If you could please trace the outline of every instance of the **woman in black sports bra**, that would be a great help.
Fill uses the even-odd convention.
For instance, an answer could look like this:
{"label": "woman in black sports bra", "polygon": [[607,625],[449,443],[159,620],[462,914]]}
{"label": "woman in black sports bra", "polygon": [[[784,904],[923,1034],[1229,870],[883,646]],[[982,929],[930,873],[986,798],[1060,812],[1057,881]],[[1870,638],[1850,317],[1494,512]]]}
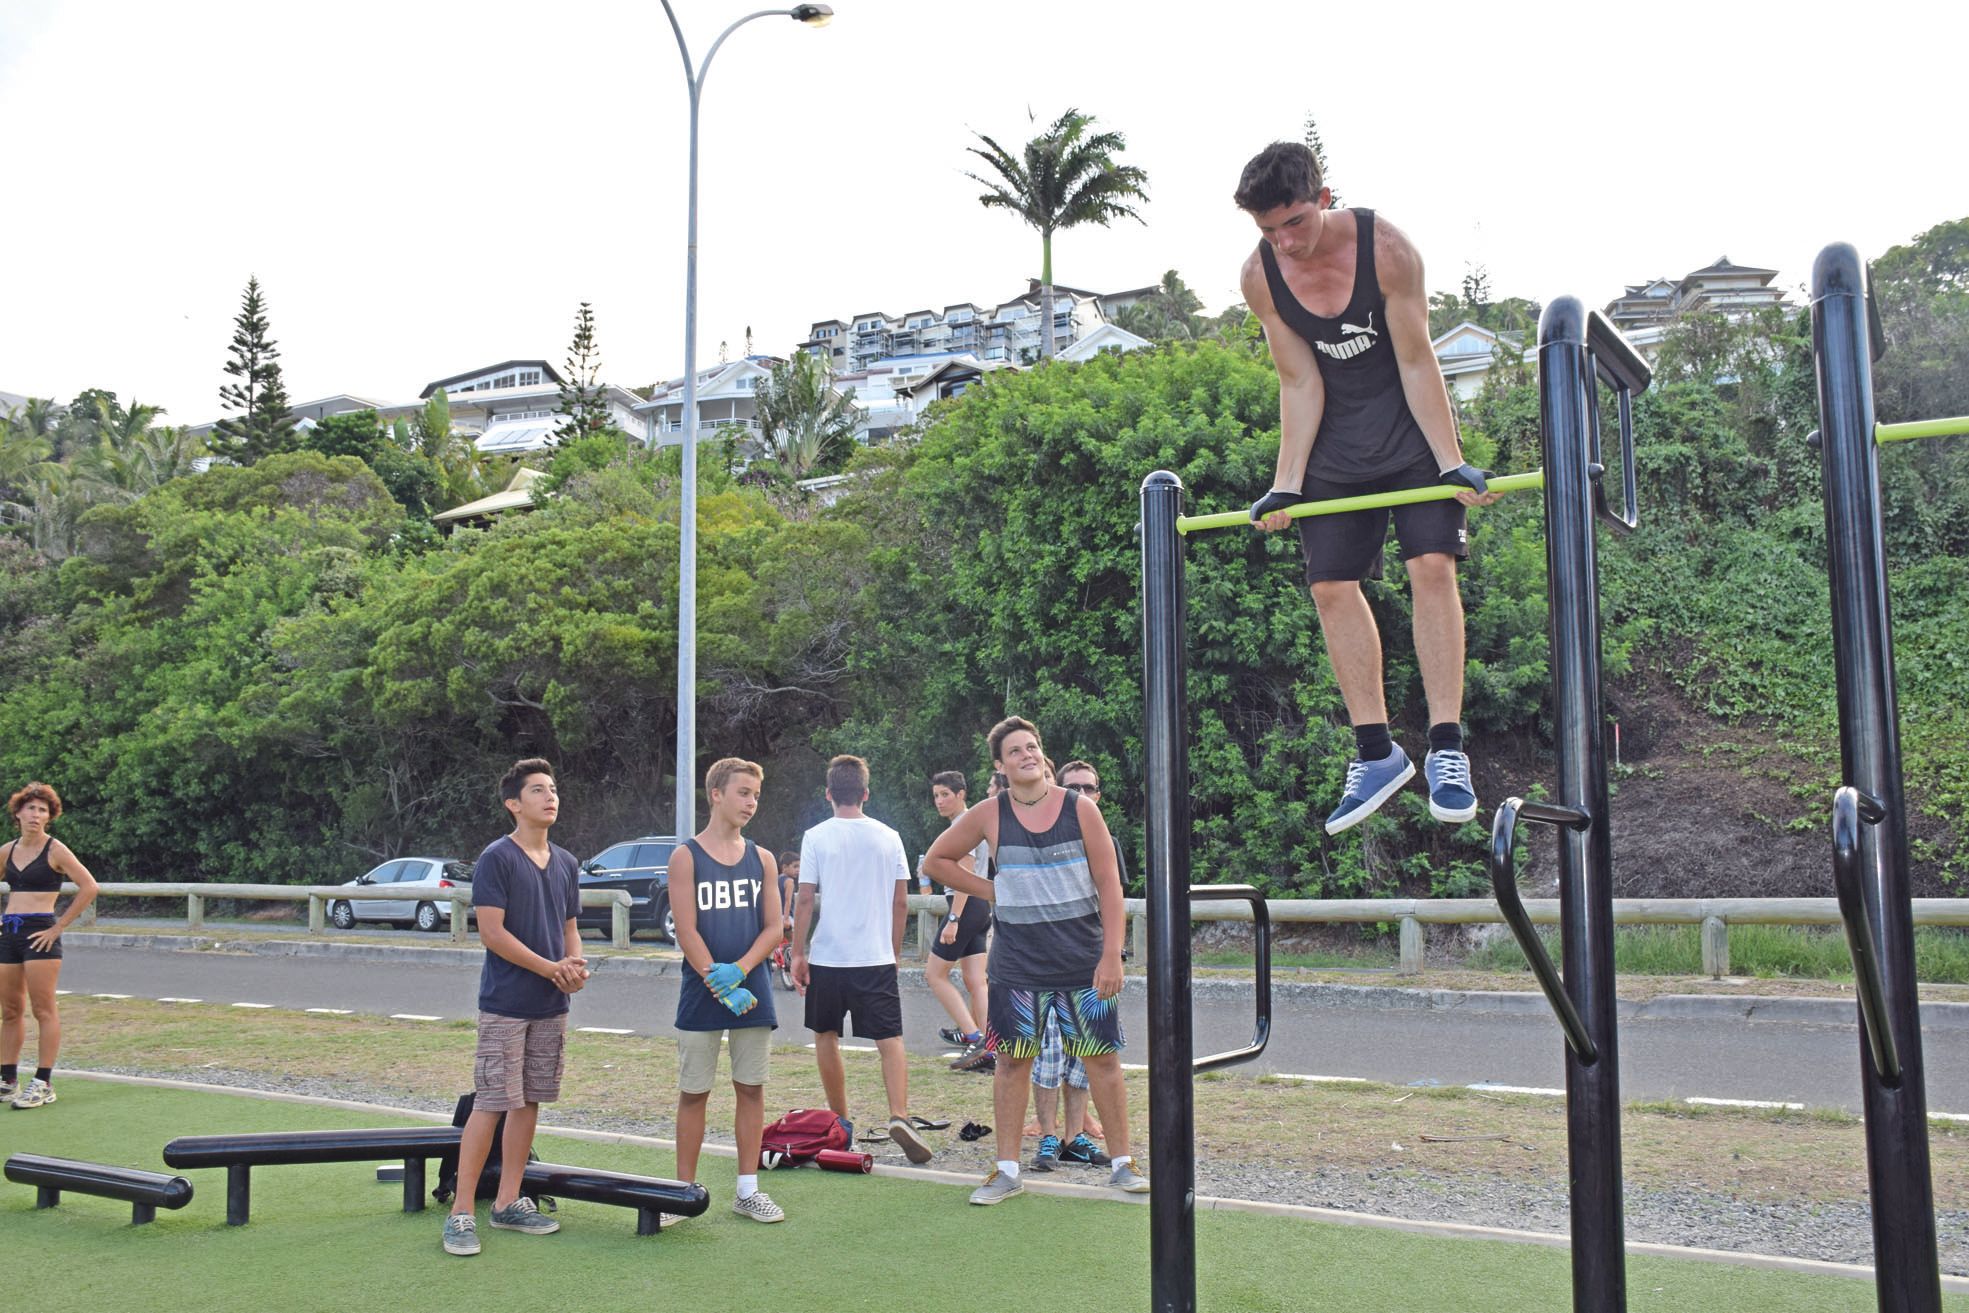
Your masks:
{"label": "woman in black sports bra", "polygon": [[[60,1021],[55,998],[62,956],[61,934],[97,896],[97,881],[67,846],[47,833],[49,824],[62,813],[62,802],[53,788],[37,781],[14,793],[8,803],[21,835],[0,849],[0,874],[10,890],[0,913],[0,1098],[18,1110],[40,1107],[57,1101],[51,1080],[60,1042]],[[18,1061],[24,1042],[24,1014],[31,1009],[37,1024],[37,1067],[33,1078],[22,1085],[18,1078]],[[59,917],[54,910],[65,879],[76,884],[78,893]]]}

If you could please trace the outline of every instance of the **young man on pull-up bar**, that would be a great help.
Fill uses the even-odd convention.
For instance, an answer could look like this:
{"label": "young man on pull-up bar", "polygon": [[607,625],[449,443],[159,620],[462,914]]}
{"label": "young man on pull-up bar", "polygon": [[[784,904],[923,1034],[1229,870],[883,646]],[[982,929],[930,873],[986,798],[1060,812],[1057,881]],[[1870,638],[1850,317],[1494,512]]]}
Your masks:
{"label": "young man on pull-up bar", "polygon": [[[1241,269],[1242,295],[1263,326],[1280,379],[1281,447],[1271,490],[1250,508],[1253,521],[1263,532],[1284,529],[1292,504],[1442,484],[1457,487],[1456,497],[1395,507],[1392,518],[1412,588],[1414,638],[1431,720],[1425,768],[1432,816],[1455,824],[1475,818],[1477,806],[1460,725],[1465,631],[1455,563],[1467,555],[1464,507],[1491,503],[1485,473],[1463,461],[1453,412],[1428,331],[1422,259],[1405,235],[1367,209],[1335,210],[1313,151],[1298,143],[1277,142],[1252,159],[1243,171],[1234,201],[1254,219],[1263,239]],[[1414,775],[1414,764],[1389,735],[1379,635],[1360,582],[1379,575],[1390,510],[1380,509],[1299,519],[1305,573],[1357,743],[1341,800],[1324,825],[1335,835],[1365,820]]]}

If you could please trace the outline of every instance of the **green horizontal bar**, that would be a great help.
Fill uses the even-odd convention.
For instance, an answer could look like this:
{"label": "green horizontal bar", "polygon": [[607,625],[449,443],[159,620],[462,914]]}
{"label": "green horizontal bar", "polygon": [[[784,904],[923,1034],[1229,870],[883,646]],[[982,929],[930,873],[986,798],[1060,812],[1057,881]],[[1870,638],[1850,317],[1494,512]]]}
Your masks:
{"label": "green horizontal bar", "polygon": [[1954,436],[1969,436],[1969,416],[1916,421],[1891,424],[1876,424],[1875,436],[1879,443],[1922,438]]}
{"label": "green horizontal bar", "polygon": [[[1448,485],[1432,485],[1408,490],[1297,504],[1285,510],[1291,518],[1375,509],[1452,498],[1462,489]],[[1253,526],[1248,509],[1200,516],[1178,516],[1176,526],[1180,535],[1195,531]],[[1491,478],[1488,482],[1489,491],[1502,493],[1543,487],[1544,479],[1542,469],[1530,472]]]}

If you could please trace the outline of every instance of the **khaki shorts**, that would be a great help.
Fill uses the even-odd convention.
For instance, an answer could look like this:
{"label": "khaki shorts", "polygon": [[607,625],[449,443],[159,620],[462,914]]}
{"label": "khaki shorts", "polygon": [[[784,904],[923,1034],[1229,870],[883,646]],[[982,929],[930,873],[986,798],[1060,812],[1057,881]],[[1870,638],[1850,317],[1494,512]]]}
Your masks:
{"label": "khaki shorts", "polygon": [[545,1018],[519,1018],[480,1011],[474,1067],[474,1111],[501,1112],[557,1100],[564,1068],[567,1013]]}
{"label": "khaki shorts", "polygon": [[729,1036],[731,1078],[736,1085],[763,1086],[767,1081],[772,1028],[763,1026],[733,1028],[728,1031],[685,1031],[678,1034],[679,1088],[686,1094],[704,1094],[710,1092],[714,1083],[721,1036]]}

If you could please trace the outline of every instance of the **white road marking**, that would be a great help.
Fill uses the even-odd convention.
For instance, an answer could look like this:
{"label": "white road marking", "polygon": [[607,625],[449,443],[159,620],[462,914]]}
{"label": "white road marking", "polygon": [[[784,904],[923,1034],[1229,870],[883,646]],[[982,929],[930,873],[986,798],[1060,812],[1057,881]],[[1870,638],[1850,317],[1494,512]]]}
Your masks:
{"label": "white road marking", "polygon": [[204,1002],[201,998],[181,997],[161,996],[156,1000],[161,1003],[170,1003],[193,1004]]}
{"label": "white road marking", "polygon": [[1366,1078],[1288,1073],[1270,1073],[1269,1078],[1277,1080],[1289,1080],[1313,1083],[1368,1083]]}
{"label": "white road marking", "polygon": [[1124,1063],[1120,1065],[1122,1070],[1127,1071],[1141,1071],[1145,1072],[1149,1070],[1148,1064],[1136,1064]]}
{"label": "white road marking", "polygon": [[129,994],[115,993],[97,993],[92,996],[98,999],[117,1000],[125,1000],[133,997]]}
{"label": "white road marking", "polygon": [[1928,1114],[1931,1120],[1952,1122],[1969,1123],[1969,1114],[1941,1112],[1932,1112]]}
{"label": "white road marking", "polygon": [[440,1016],[420,1014],[390,1014],[390,1019],[426,1022],[433,1022],[443,1020]]}
{"label": "white road marking", "polygon": [[[837,1046],[842,1053],[864,1053],[871,1054],[879,1052],[876,1047],[842,1043]],[[817,1043],[809,1043],[805,1046],[809,1049],[817,1049]]]}
{"label": "white road marking", "polygon": [[576,1027],[578,1032],[583,1033],[617,1035],[631,1035],[635,1033],[632,1029],[588,1026]]}
{"label": "white road marking", "polygon": [[352,1010],[348,1009],[315,1007],[305,1009],[306,1013],[322,1015],[352,1015]]}
{"label": "white road marking", "polygon": [[1466,1086],[1469,1090],[1481,1092],[1519,1094],[1558,1097],[1564,1097],[1566,1093],[1565,1089],[1553,1088],[1520,1086],[1488,1082],[1479,1082]]}
{"label": "white road marking", "polygon": [[1683,1102],[1692,1105],[1775,1110],[1803,1111],[1807,1105],[1802,1103],[1753,1100],[1745,1100],[1699,1097],[1688,1097]]}
{"label": "white road marking", "polygon": [[235,1002],[231,1006],[235,1008],[254,1010],[271,1010],[275,1005],[253,1002]]}

